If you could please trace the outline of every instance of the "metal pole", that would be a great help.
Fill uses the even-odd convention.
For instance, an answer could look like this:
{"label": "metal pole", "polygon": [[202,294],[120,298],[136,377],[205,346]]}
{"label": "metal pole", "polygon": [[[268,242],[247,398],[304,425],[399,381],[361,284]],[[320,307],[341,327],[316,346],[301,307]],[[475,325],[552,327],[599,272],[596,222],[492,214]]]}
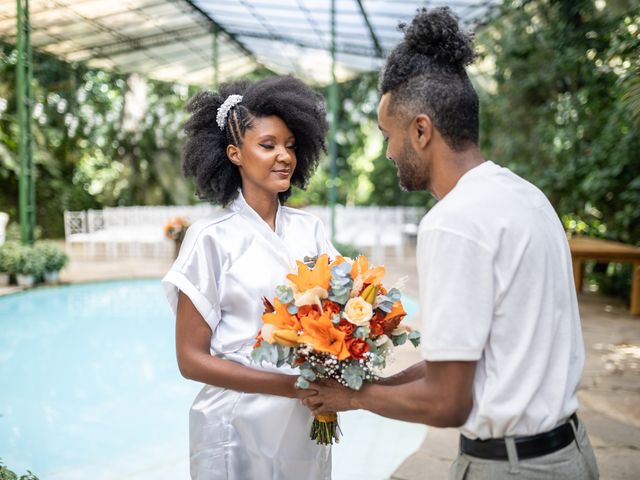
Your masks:
{"label": "metal pole", "polygon": [[34,240],[35,218],[35,183],[32,150],[32,135],[31,131],[32,115],[32,57],[30,39],[29,5],[28,0],[17,0],[17,42],[18,54],[16,95],[18,112],[19,130],[19,144],[18,153],[20,166],[19,185],[19,210],[21,230],[21,240],[23,244],[32,244]]}
{"label": "metal pole", "polygon": [[329,199],[331,214],[331,235],[332,241],[335,241],[336,229],[335,221],[336,211],[337,188],[336,184],[337,176],[337,152],[336,135],[338,119],[338,88],[335,69],[336,61],[336,0],[331,0],[331,70],[332,82],[330,86],[329,93],[330,124],[329,137],[329,153],[331,168],[330,192]]}
{"label": "metal pole", "polygon": [[213,26],[213,47],[212,51],[213,71],[213,87],[214,91],[217,91],[219,86],[219,30],[217,26]]}

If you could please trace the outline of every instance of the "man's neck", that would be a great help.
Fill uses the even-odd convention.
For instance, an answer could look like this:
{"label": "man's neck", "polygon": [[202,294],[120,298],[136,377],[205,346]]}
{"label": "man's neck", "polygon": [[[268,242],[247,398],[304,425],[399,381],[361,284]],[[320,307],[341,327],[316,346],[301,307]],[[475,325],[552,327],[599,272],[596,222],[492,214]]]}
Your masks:
{"label": "man's neck", "polygon": [[456,185],[462,176],[470,170],[486,161],[476,146],[461,152],[458,152],[448,149],[441,151],[437,162],[434,162],[432,172],[431,193],[439,200],[445,197]]}

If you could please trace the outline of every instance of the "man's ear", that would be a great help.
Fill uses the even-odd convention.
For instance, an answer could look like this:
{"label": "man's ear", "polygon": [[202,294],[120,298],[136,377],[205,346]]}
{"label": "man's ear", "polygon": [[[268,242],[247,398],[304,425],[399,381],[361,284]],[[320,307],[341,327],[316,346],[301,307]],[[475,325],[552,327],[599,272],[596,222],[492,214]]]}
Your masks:
{"label": "man's ear", "polygon": [[409,133],[413,147],[417,150],[422,150],[430,143],[433,133],[433,125],[429,116],[425,114],[420,114],[413,119],[410,125]]}
{"label": "man's ear", "polygon": [[226,149],[226,153],[229,160],[234,164],[238,166],[242,165],[241,164],[241,154],[240,150],[237,146],[230,144],[229,144]]}

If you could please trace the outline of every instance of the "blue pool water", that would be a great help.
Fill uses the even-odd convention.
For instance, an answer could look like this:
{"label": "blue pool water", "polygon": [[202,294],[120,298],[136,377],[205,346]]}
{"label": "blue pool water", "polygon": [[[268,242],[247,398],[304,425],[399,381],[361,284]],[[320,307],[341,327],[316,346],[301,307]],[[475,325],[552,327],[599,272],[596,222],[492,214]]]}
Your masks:
{"label": "blue pool water", "polygon": [[[43,480],[188,479],[188,408],[201,385],[181,378],[176,365],[174,346],[174,321],[158,280],[99,283],[39,289],[0,298],[0,459],[19,474],[31,469]],[[366,412],[349,412],[340,419],[346,437],[334,450],[334,479],[385,479],[422,442],[426,427],[385,419]],[[415,304],[407,299],[405,305],[410,314],[415,311]]]}

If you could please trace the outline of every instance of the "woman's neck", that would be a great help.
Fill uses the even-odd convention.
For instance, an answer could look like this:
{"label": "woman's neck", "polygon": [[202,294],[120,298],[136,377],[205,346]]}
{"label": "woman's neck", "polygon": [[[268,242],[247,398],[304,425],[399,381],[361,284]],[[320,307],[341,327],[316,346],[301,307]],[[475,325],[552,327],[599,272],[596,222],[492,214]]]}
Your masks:
{"label": "woman's neck", "polygon": [[279,203],[277,195],[265,191],[254,189],[247,189],[243,187],[242,192],[244,198],[247,204],[268,224],[271,229],[275,231],[275,221]]}

